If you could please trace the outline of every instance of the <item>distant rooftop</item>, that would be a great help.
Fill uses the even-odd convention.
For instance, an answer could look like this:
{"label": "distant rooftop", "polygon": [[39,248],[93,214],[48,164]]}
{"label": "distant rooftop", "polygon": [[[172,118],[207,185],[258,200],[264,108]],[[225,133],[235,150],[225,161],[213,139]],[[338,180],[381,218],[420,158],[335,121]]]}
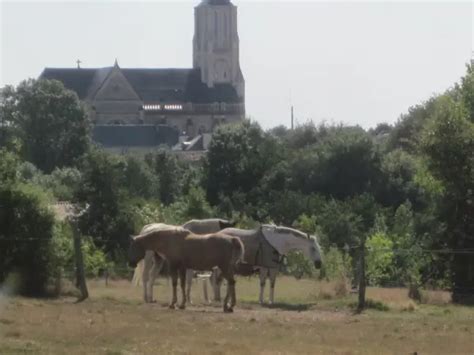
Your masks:
{"label": "distant rooftop", "polygon": [[[216,102],[237,103],[241,102],[234,87],[230,84],[219,84],[210,89],[201,80],[201,74],[199,69],[149,68],[119,68],[138,96],[145,102],[175,102],[210,103]],[[104,68],[45,68],[39,78],[61,81],[65,87],[76,92],[81,100],[92,99],[114,68],[109,66]]]}

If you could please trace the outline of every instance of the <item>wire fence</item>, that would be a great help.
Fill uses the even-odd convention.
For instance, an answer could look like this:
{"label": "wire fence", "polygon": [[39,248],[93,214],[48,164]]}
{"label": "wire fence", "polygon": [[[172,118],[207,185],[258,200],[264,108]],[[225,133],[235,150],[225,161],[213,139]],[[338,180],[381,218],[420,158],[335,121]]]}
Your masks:
{"label": "wire fence", "polygon": [[[436,254],[474,254],[474,248],[448,249],[450,248],[440,249],[432,249],[416,247],[410,248],[380,248],[366,247],[365,250],[370,253],[371,252],[390,252],[399,253],[418,252]],[[42,240],[46,242],[52,240],[49,238],[34,237],[20,238],[5,238],[0,235],[0,242],[5,241],[27,242],[30,241],[38,241]],[[349,251],[350,250],[359,250],[361,247],[361,245],[353,245],[344,247],[338,249]],[[115,241],[113,239],[97,238],[91,238],[92,241],[97,242],[101,242],[106,243]]]}

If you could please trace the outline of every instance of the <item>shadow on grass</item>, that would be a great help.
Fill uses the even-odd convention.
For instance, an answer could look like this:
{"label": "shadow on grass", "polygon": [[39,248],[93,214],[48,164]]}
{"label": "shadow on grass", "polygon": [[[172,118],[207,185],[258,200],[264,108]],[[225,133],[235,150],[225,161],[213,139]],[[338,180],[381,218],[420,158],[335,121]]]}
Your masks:
{"label": "shadow on grass", "polygon": [[255,302],[250,302],[251,304],[256,306],[260,306],[263,308],[273,309],[277,309],[289,311],[295,311],[299,312],[303,311],[307,311],[314,307],[317,303],[295,304],[283,302],[279,302],[272,304],[265,304],[267,303],[260,305],[259,303]]}

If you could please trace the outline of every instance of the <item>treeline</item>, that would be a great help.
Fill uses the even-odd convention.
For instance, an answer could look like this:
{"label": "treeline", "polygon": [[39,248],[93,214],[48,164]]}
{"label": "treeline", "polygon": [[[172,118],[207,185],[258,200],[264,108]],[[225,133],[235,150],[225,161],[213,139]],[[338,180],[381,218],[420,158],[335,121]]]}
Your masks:
{"label": "treeline", "polygon": [[[474,288],[474,75],[472,66],[468,66],[466,74],[459,83],[445,93],[409,109],[395,125],[381,124],[367,131],[357,126],[306,123],[291,130],[281,126],[265,131],[255,122],[221,126],[215,131],[207,156],[200,162],[184,162],[164,148],[143,156],[119,156],[109,154],[93,146],[90,140],[90,125],[77,97],[56,82],[27,81],[15,88],[5,87],[2,115],[0,178],[2,199],[0,213],[0,255],[0,275],[1,283],[12,269],[18,269],[27,260],[21,257],[32,244],[19,241],[32,235],[44,238],[45,251],[64,247],[64,228],[58,228],[45,207],[56,200],[69,201],[77,206],[79,227],[95,256],[90,258],[90,272],[97,272],[99,262],[122,265],[129,234],[136,232],[145,224],[154,221],[181,223],[188,219],[218,216],[236,220],[243,227],[252,227],[263,221],[293,226],[318,235],[325,252],[325,277],[351,276],[357,268],[357,252],[364,247],[367,251],[367,277],[371,285],[408,286],[414,290],[422,286],[452,288],[454,301],[471,302]],[[297,254],[288,259],[287,271],[298,275],[315,272]],[[38,222],[17,212],[24,208],[31,210]],[[51,265],[65,265],[68,259],[58,260],[56,256]],[[45,268],[45,279],[59,267]],[[41,221],[43,229],[33,227]],[[43,261],[30,260],[35,265]]]}

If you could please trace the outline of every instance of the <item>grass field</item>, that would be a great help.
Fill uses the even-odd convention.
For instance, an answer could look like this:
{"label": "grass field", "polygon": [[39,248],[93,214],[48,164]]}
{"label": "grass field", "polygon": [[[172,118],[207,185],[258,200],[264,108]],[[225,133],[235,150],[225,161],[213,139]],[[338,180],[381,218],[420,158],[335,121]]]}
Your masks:
{"label": "grass field", "polygon": [[143,304],[141,300],[141,288],[133,288],[128,281],[113,281],[106,288],[103,281],[89,281],[90,300],[74,305],[74,298],[43,300],[14,297],[0,301],[0,354],[50,354],[222,354],[226,353],[243,354],[415,354],[474,354],[474,308],[449,305],[449,295],[441,292],[428,293],[425,298],[430,304],[416,305],[406,297],[406,290],[368,288],[368,295],[374,308],[361,315],[354,315],[351,306],[356,300],[356,295],[336,296],[336,285],[309,280],[297,280],[283,276],[277,280],[276,299],[279,303],[272,307],[263,307],[257,304],[258,279],[240,278],[237,284],[238,305],[233,314],[223,314],[220,305],[203,305],[201,286],[194,286],[194,305],[185,310],[170,310],[165,307],[171,291],[166,280],[161,280],[155,288],[156,304]]}

